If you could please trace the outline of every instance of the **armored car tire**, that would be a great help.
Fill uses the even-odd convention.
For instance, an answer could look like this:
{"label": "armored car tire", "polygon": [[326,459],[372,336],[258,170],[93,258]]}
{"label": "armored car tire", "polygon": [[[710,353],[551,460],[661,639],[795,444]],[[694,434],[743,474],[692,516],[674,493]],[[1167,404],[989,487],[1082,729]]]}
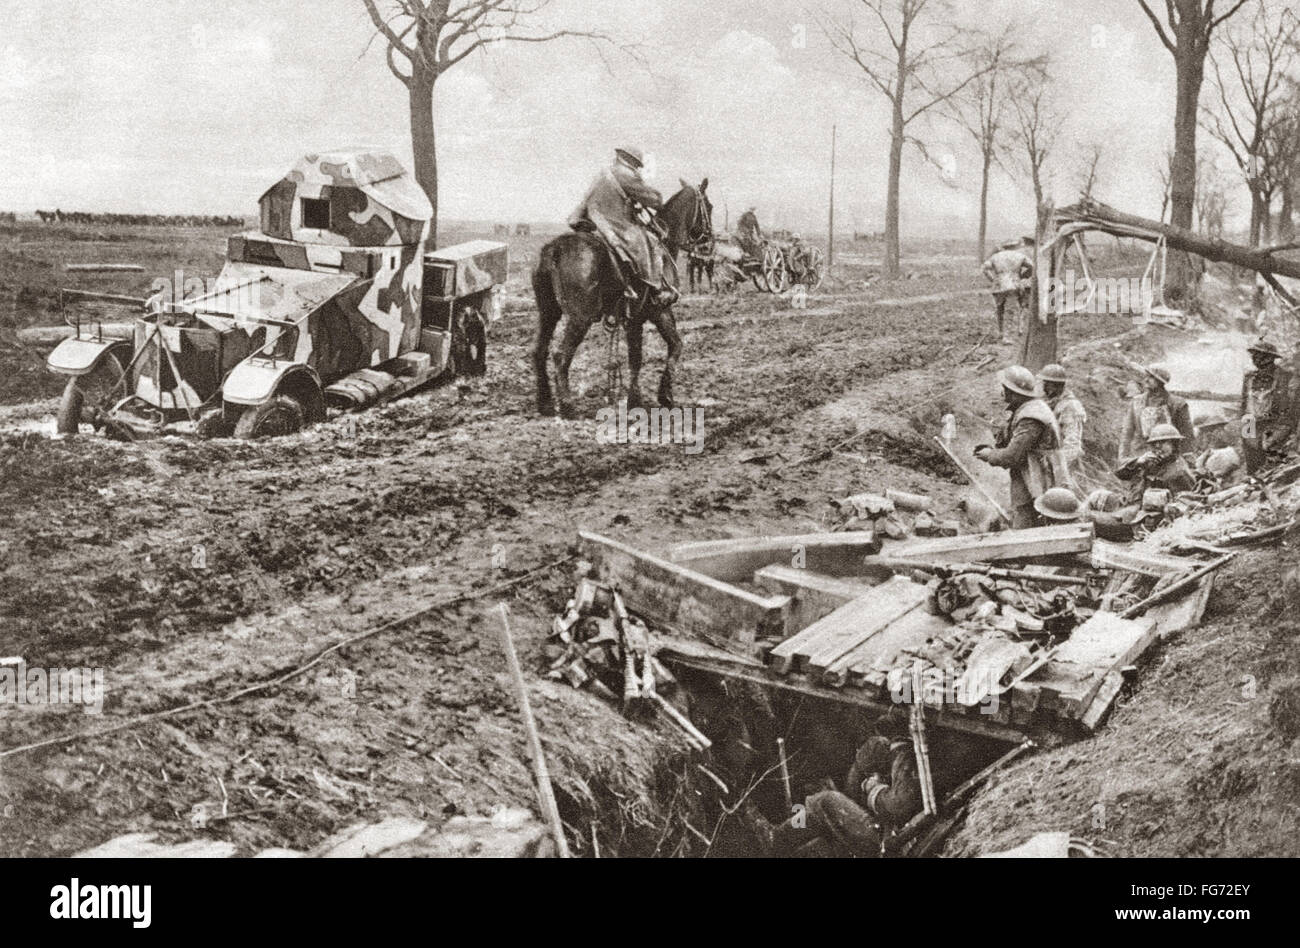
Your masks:
{"label": "armored car tire", "polygon": [[298,432],[303,428],[306,414],[303,406],[292,396],[280,394],[261,404],[246,409],[235,424],[234,433],[235,438],[252,439],[281,436]]}
{"label": "armored car tire", "polygon": [[97,412],[102,408],[108,407],[106,401],[123,377],[123,367],[117,356],[110,352],[104,356],[97,366],[85,375],[75,376],[69,379],[62,395],[56,419],[56,431],[63,435],[77,435],[81,422],[93,423]]}

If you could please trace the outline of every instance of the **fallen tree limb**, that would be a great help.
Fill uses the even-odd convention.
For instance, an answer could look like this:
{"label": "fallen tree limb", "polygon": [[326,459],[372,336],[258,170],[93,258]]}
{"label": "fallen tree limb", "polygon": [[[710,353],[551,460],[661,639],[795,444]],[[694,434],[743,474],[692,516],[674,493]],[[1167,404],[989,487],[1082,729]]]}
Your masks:
{"label": "fallen tree limb", "polygon": [[1225,263],[1257,271],[1267,276],[1274,274],[1300,280],[1300,261],[1276,257],[1273,250],[1246,247],[1206,237],[1173,225],[1124,213],[1100,202],[1086,201],[1060,209],[1054,216],[1062,227],[1071,223],[1086,223],[1098,230],[1120,236],[1130,236],[1154,242],[1163,236],[1170,249],[1192,253],[1207,260]]}

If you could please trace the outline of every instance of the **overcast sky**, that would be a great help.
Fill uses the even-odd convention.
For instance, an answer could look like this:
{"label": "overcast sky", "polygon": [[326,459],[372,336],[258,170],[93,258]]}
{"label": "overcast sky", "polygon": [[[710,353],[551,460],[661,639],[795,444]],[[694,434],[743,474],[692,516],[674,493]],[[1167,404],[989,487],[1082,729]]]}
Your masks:
{"label": "overcast sky", "polygon": [[[507,45],[463,62],[441,79],[436,97],[443,219],[562,220],[616,143],[636,144],[655,156],[656,185],[671,193],[680,178],[710,177],[718,224],[753,203],[764,222],[817,231],[825,226],[832,124],[838,125],[837,214],[842,229],[882,230],[888,138],[888,107],[852,64],[830,50],[817,24],[817,10],[842,11],[858,5],[851,0],[555,0],[548,23],[600,27],[647,43],[648,71],[614,54],[612,76],[597,52],[581,42]],[[410,157],[405,91],[388,71],[360,0],[0,0],[0,208],[176,213],[253,213],[257,197],[303,153],[354,144],[383,146]],[[1068,121],[1057,156],[1052,192],[1059,204],[1075,199],[1079,162],[1068,154],[1073,142],[1105,141],[1108,149],[1098,197],[1127,210],[1154,216],[1160,209],[1159,165],[1172,138],[1173,64],[1134,0],[953,0],[951,20],[988,27],[1012,21],[1027,45],[1052,54],[1068,103]],[[937,121],[918,129],[950,173],[928,165],[914,149],[905,155],[903,235],[971,232],[978,208],[979,165],[963,130]],[[1032,199],[1027,182],[996,171],[991,207],[993,237],[1032,227]]]}

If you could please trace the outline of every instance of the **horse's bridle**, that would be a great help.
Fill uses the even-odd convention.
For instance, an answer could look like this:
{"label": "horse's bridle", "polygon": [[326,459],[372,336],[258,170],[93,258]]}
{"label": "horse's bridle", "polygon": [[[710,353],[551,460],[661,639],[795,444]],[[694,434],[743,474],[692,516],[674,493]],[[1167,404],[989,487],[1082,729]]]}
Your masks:
{"label": "horse's bridle", "polygon": [[711,256],[714,248],[715,239],[709,217],[706,210],[707,200],[699,189],[693,186],[689,186],[695,198],[695,209],[692,221],[687,230],[687,243],[685,249],[688,255],[701,256]]}

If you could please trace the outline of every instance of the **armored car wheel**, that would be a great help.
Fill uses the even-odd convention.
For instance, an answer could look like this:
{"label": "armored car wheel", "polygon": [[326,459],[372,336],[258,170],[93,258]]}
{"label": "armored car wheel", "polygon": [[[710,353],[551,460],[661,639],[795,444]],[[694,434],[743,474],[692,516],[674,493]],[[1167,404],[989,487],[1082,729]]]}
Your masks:
{"label": "armored car wheel", "polygon": [[93,423],[98,410],[108,407],[106,401],[123,377],[123,368],[117,356],[110,352],[90,373],[70,378],[64,389],[56,419],[56,431],[63,435],[77,435],[81,422]]}
{"label": "armored car wheel", "polygon": [[235,438],[252,439],[282,436],[300,431],[304,427],[305,412],[303,406],[293,397],[284,394],[275,396],[265,403],[248,408],[241,415],[235,425],[234,434]]}

